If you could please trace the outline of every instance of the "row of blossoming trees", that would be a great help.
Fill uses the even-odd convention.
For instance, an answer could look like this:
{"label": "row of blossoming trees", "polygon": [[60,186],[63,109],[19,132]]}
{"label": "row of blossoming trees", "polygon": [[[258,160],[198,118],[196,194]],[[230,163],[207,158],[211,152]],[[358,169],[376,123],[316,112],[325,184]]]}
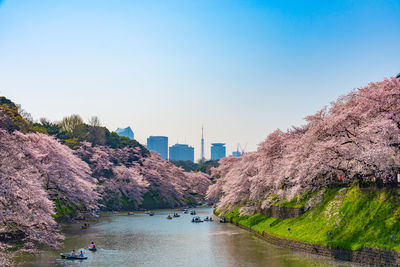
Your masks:
{"label": "row of blossoming trees", "polygon": [[[88,142],[83,142],[81,146],[75,153],[87,163],[92,171],[92,175],[99,182],[102,197],[101,202],[104,206],[113,209],[124,209],[123,203],[128,202],[127,207],[138,208],[140,205],[145,208],[154,208],[173,207],[183,205],[189,200],[194,201],[204,196],[210,184],[210,180],[207,174],[199,172],[185,172],[168,161],[162,160],[159,154],[152,152],[146,156],[142,156],[143,154],[140,147],[127,147],[116,149],[105,146],[93,146]],[[144,197],[152,202],[150,203],[143,203]]]}
{"label": "row of blossoming trees", "polygon": [[82,142],[79,149],[73,150],[52,136],[34,131],[22,117],[13,102],[1,97],[0,106],[0,266],[11,264],[11,252],[17,247],[22,251],[32,252],[42,245],[58,247],[63,239],[57,221],[59,209],[68,207],[71,217],[81,214],[89,214],[100,208],[120,209],[125,201],[129,208],[138,208],[146,197],[156,199],[165,207],[172,207],[185,204],[188,199],[195,199],[205,195],[210,182],[208,175],[201,173],[186,173],[180,168],[162,159],[155,153],[144,152],[142,146],[113,148],[106,146],[93,145],[88,142]]}
{"label": "row of blossoming trees", "polygon": [[208,188],[207,198],[218,202],[218,209],[222,211],[229,210],[236,206],[242,206],[242,212],[254,212],[256,208],[268,206],[276,199],[291,199],[295,196],[320,189],[334,182],[351,182],[355,180],[377,180],[383,183],[391,184],[396,182],[400,167],[400,79],[392,78],[376,83],[371,83],[366,87],[355,90],[331,103],[330,108],[324,108],[313,115],[306,117],[306,124],[284,132],[277,130],[270,134],[259,146],[256,152],[244,154],[241,158],[229,157],[221,160],[219,167],[213,170],[213,174],[217,179],[216,183]]}

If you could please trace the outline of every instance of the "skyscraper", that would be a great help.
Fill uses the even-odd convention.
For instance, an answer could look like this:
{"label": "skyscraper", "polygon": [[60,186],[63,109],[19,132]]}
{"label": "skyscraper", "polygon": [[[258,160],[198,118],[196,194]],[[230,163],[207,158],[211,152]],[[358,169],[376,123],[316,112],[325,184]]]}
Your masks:
{"label": "skyscraper", "polygon": [[169,148],[169,160],[174,161],[180,161],[178,160],[189,161],[187,160],[194,162],[194,148],[185,144],[176,144],[170,147]]}
{"label": "skyscraper", "polygon": [[133,140],[134,138],[134,133],[129,125],[128,127],[124,128],[117,128],[117,130],[115,132],[120,136],[127,137]]}
{"label": "skyscraper", "polygon": [[232,154],[232,156],[236,157],[240,157],[241,156],[241,152],[239,151],[233,151]]}
{"label": "skyscraper", "polygon": [[222,158],[226,157],[226,148],[224,143],[213,143],[211,147],[211,160],[218,160]]}
{"label": "skyscraper", "polygon": [[162,159],[167,160],[168,158],[168,137],[164,136],[151,136],[147,138],[147,149],[154,151],[160,154],[162,158]]}
{"label": "skyscraper", "polygon": [[204,142],[203,129],[203,125],[202,127],[202,131],[201,146],[201,163],[205,162],[204,161]]}

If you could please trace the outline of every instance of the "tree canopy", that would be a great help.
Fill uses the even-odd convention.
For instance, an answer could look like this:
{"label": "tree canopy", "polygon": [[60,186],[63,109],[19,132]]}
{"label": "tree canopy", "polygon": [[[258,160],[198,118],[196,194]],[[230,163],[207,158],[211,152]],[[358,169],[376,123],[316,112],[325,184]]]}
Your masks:
{"label": "tree canopy", "polygon": [[277,130],[268,135],[264,141],[260,143],[256,152],[245,154],[239,158],[230,157],[220,160],[219,167],[213,169],[212,174],[217,178],[216,183],[210,187],[207,194],[208,198],[218,202],[218,207],[222,210],[240,205],[253,210],[268,205],[273,198],[291,199],[297,195],[307,192],[318,190],[333,183],[350,183],[355,180],[363,181],[368,180],[390,185],[397,183],[397,175],[400,170],[400,79],[392,78],[380,82],[372,83],[365,87],[352,91],[348,94],[339,98],[328,107],[324,108],[312,115],[306,117],[306,124],[300,127],[295,127],[286,131]]}

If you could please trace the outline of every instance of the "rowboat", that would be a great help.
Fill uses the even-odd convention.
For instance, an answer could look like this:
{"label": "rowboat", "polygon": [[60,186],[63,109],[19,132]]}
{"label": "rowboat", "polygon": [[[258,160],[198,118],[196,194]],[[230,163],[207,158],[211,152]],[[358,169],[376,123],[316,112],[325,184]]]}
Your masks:
{"label": "rowboat", "polygon": [[221,217],[220,222],[221,223],[226,223],[229,221],[225,218],[227,217]]}
{"label": "rowboat", "polygon": [[199,223],[203,222],[200,218],[199,216],[196,216],[192,218],[192,223]]}
{"label": "rowboat", "polygon": [[60,255],[62,259],[75,260],[86,260],[87,258],[88,257],[84,257],[74,256],[70,254],[60,254]]}

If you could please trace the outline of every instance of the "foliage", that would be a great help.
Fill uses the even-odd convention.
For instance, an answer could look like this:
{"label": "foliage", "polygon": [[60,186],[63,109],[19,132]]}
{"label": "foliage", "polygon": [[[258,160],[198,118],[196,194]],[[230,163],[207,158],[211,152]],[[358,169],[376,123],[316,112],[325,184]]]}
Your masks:
{"label": "foliage", "polygon": [[284,219],[278,219],[257,214],[250,216],[240,216],[239,207],[237,207],[225,216],[260,233],[265,232],[287,238],[299,240],[305,242],[349,249],[354,250],[364,247],[368,247],[400,251],[400,210],[399,201],[400,193],[398,189],[378,189],[373,187],[365,189],[361,188],[356,184],[348,188],[343,188],[327,189],[324,194],[322,202],[318,204],[298,218]]}
{"label": "foliage", "polygon": [[40,122],[34,123],[30,131],[36,131],[48,134],[54,136],[66,145],[75,150],[79,148],[82,142],[89,142],[96,145],[108,146],[112,148],[139,147],[143,156],[150,155],[147,149],[135,140],[119,136],[116,132],[111,132],[105,127],[101,126],[100,120],[95,116],[89,119],[89,124],[84,123],[82,118],[78,115],[72,115],[64,118],[58,123],[54,123],[44,118],[40,119]]}
{"label": "foliage", "polygon": [[219,166],[218,165],[218,161],[214,160],[205,161],[204,163],[195,163],[191,161],[185,161],[179,160],[181,161],[172,161],[176,166],[181,167],[187,172],[199,172],[199,171],[204,173],[211,174],[211,168]]}
{"label": "foliage", "polygon": [[[0,248],[5,249],[9,248],[13,245],[20,243],[24,243],[23,250],[31,251],[36,247],[41,244],[57,247],[62,237],[58,231],[57,225],[51,216],[54,212],[54,207],[41,183],[39,182],[42,178],[39,169],[29,163],[26,159],[24,146],[16,146],[12,135],[1,129],[0,131],[0,171]],[[11,256],[9,253],[4,256]]]}
{"label": "foliage", "polygon": [[61,144],[54,138],[44,134],[32,132],[24,134],[17,130],[32,130],[32,124],[25,121],[12,104],[0,107],[0,238],[0,254],[6,258],[2,259],[2,264],[9,264],[12,254],[4,251],[15,247],[20,251],[33,252],[38,247],[44,245],[58,248],[63,237],[60,233],[57,223],[52,216],[59,217],[55,212],[56,207],[53,201],[61,201],[67,205],[81,206],[83,210],[90,211],[97,208],[98,195],[95,191],[95,180],[91,177],[88,165],[73,154],[69,148]]}
{"label": "foliage", "polygon": [[58,219],[63,217],[68,216],[75,214],[78,208],[78,207],[75,206],[71,204],[66,203],[63,201],[58,199],[54,201],[55,205],[55,214],[51,215],[54,217],[52,218]]}
{"label": "foliage", "polygon": [[23,132],[27,132],[29,129],[29,123],[20,115],[18,110],[18,106],[8,99],[4,97],[0,97],[0,128],[12,132],[15,130]]}
{"label": "foliage", "polygon": [[74,114],[75,115],[68,116],[64,118],[63,119],[59,124],[61,128],[62,131],[73,134],[77,134],[77,133],[81,127],[83,125],[84,125],[82,118],[78,115]]}
{"label": "foliage", "polygon": [[55,220],[70,218],[82,213],[92,213],[101,203],[112,209],[132,209],[151,202],[159,207],[173,207],[185,204],[188,201],[197,201],[203,197],[210,183],[209,176],[203,173],[187,173],[170,162],[161,159],[158,154],[150,152],[136,141],[121,137],[101,126],[98,118],[94,117],[86,125],[78,115],[64,118],[61,123],[53,123],[43,118],[34,124],[26,112],[21,116],[21,109],[6,98],[0,97],[0,249],[0,265],[11,265],[13,253],[7,253],[11,248],[20,252],[33,252],[42,245],[58,247],[63,237]]}
{"label": "foliage", "polygon": [[151,152],[149,156],[144,157],[140,147],[134,147],[114,148],[106,146],[94,146],[87,142],[83,142],[81,147],[76,152],[77,155],[89,164],[94,176],[101,185],[103,204],[110,209],[120,209],[124,208],[122,204],[125,198],[131,201],[130,209],[147,206],[166,207],[173,207],[181,205],[185,203],[185,197],[195,198],[195,196],[204,196],[210,183],[209,176],[203,173],[186,173],[180,168],[167,161],[161,159],[157,153]]}
{"label": "foliage", "polygon": [[333,102],[329,108],[325,108],[310,116],[306,117],[306,125],[294,128],[284,132],[277,130],[272,133],[260,144],[256,152],[245,154],[239,158],[228,157],[219,161],[219,167],[213,169],[212,176],[219,177],[214,185],[210,186],[207,196],[210,200],[218,201],[218,209],[224,210],[228,207],[246,206],[247,210],[256,210],[259,206],[263,207],[273,204],[269,201],[263,201],[276,195],[281,201],[290,201],[297,195],[307,192],[314,192],[336,183],[350,184],[355,180],[362,182],[367,180],[392,186],[396,184],[396,177],[400,170],[400,79],[392,78],[380,82],[372,83],[365,87],[355,90]]}

